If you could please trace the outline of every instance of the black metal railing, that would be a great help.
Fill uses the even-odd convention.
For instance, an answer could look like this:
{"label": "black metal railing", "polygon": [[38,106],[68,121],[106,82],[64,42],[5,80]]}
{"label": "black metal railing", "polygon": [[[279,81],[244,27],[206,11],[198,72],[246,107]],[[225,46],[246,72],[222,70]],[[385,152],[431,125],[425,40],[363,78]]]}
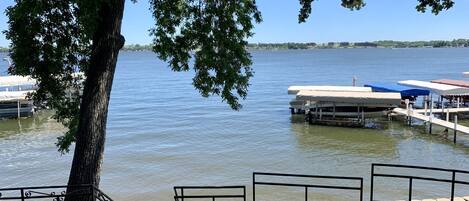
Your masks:
{"label": "black metal railing", "polygon": [[[23,201],[28,200],[44,200],[51,199],[55,201],[63,201],[67,197],[71,198],[84,200],[103,201],[112,201],[112,199],[107,195],[93,185],[75,185],[73,186],[50,186],[28,187],[4,188],[0,188],[0,200],[19,200]],[[67,187],[70,187],[71,191],[67,191]]]}
{"label": "black metal railing", "polygon": [[[245,201],[246,201],[246,187],[244,186],[175,186],[174,189],[175,196],[174,197],[175,201],[184,201],[184,199],[212,199],[212,201],[214,201],[218,198],[232,198],[239,199]],[[194,191],[215,190],[222,190],[220,189],[227,190],[238,191],[235,193],[227,194],[224,190],[224,194],[209,193],[211,194],[204,194],[204,192],[195,194]]]}
{"label": "black metal railing", "polygon": [[[363,178],[359,177],[354,177],[332,176],[310,175],[293,174],[273,173],[253,172],[253,201],[257,200],[256,199],[256,185],[265,185],[278,186],[299,187],[303,187],[305,190],[305,201],[309,200],[308,199],[308,188],[323,189],[331,189],[348,190],[359,191],[359,200],[362,201],[363,199]],[[342,181],[346,180],[351,181],[358,181],[360,185],[354,186],[330,185],[322,185],[306,184],[294,183],[272,182],[264,182],[256,180],[256,176],[259,175],[270,176],[275,177],[279,177],[302,178],[324,179],[333,180],[338,180]]]}
{"label": "black metal railing", "polygon": [[[373,201],[374,191],[374,178],[379,177],[396,178],[407,179],[409,180],[408,193],[408,200],[411,201],[412,199],[412,193],[413,181],[416,180],[431,181],[438,182],[451,183],[451,196],[449,200],[454,201],[455,184],[469,185],[469,182],[461,181],[456,180],[457,173],[469,175],[469,171],[460,170],[429,167],[419,166],[404,165],[388,164],[381,164],[373,163],[371,170],[371,180],[370,201]],[[432,177],[417,176],[413,175],[393,174],[382,174],[376,173],[376,167],[393,168],[398,168],[418,170],[427,170],[451,173],[451,179],[444,179]]]}

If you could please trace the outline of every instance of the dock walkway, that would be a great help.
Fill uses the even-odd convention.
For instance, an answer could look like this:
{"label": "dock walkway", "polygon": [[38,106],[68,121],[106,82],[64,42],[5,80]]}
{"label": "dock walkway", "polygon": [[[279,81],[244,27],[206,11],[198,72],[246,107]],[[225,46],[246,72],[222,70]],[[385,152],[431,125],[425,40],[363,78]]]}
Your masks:
{"label": "dock walkway", "polygon": [[[446,112],[453,113],[460,113],[469,112],[469,108],[467,107],[463,107],[465,108],[445,108],[443,109],[433,108],[432,113],[448,113]],[[425,110],[426,109],[413,109],[412,111],[415,113],[425,113],[425,112],[429,113],[429,109]]]}
{"label": "dock walkway", "polygon": [[[465,134],[469,134],[469,127],[464,126],[447,121],[436,118],[435,117],[431,118],[430,116],[426,116],[422,114],[417,111],[413,110],[408,111],[408,110],[400,108],[395,108],[392,112],[402,115],[407,115],[413,118],[414,118],[437,125],[460,132]],[[458,108],[461,109],[467,109],[465,108]]]}
{"label": "dock walkway", "polygon": [[[451,199],[449,198],[439,198],[435,199],[428,199],[416,200],[412,199],[412,201],[451,201]],[[454,197],[454,200],[452,201],[469,201],[469,196],[466,196],[462,197]],[[399,201],[408,201],[406,200],[396,200]]]}

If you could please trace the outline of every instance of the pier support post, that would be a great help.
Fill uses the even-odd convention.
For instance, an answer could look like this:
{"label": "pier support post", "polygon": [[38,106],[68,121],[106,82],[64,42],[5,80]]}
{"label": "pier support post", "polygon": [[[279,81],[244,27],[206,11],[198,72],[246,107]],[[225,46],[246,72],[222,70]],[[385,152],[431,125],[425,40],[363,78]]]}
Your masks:
{"label": "pier support post", "polygon": [[408,122],[409,126],[412,126],[412,119],[413,109],[412,105],[409,105],[409,107],[408,114],[409,114],[408,118]]}
{"label": "pier support post", "polygon": [[423,102],[424,102],[424,115],[427,116],[428,102],[428,98],[426,95]]}
{"label": "pier support post", "polygon": [[447,108],[446,117],[446,121],[449,121],[449,108]]}
{"label": "pier support post", "polygon": [[17,100],[17,118],[19,119],[21,117],[20,110],[21,107],[20,100]]}
{"label": "pier support post", "polygon": [[409,124],[409,101],[410,103],[409,99],[405,99],[406,111],[406,123]]}
{"label": "pier support post", "polygon": [[458,116],[457,113],[454,117],[454,130],[453,143],[456,143],[457,133],[457,126],[458,120]]}
{"label": "pier support post", "polygon": [[438,104],[441,105],[442,105],[442,97],[440,96],[438,96],[438,102],[437,107],[438,109]]}
{"label": "pier support post", "polygon": [[333,103],[333,118],[335,121],[336,111],[336,103]]}
{"label": "pier support post", "polygon": [[441,107],[442,111],[441,109],[442,115],[441,116],[445,115],[444,114],[444,108],[445,110],[443,100],[441,103]]}
{"label": "pier support post", "polygon": [[292,115],[295,114],[295,110],[292,106],[290,109],[291,109],[291,113]]}
{"label": "pier support post", "polygon": [[357,105],[357,119],[359,123],[361,121],[360,114],[360,107],[361,106]]}
{"label": "pier support post", "polygon": [[430,106],[429,121],[429,134],[432,134],[432,120],[433,116],[432,118],[433,114],[433,104],[432,97],[430,97]]}
{"label": "pier support post", "polygon": [[318,117],[318,113],[319,111],[318,106],[319,105],[315,104],[315,121]]}
{"label": "pier support post", "polygon": [[308,114],[307,117],[308,115],[308,120],[309,124],[312,124],[313,123],[313,119],[312,115],[313,117],[311,110],[308,110]]}
{"label": "pier support post", "polygon": [[365,119],[364,108],[362,108],[361,115],[362,121],[362,125],[365,126]]}
{"label": "pier support post", "polygon": [[322,108],[320,108],[319,111],[319,119],[322,120]]}

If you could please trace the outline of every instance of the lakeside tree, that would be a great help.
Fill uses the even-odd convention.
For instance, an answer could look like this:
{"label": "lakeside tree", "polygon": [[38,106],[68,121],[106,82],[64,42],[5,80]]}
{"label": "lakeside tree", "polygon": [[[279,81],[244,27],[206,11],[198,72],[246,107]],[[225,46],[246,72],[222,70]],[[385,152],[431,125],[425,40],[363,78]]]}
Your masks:
{"label": "lakeside tree", "polygon": [[[45,104],[56,111],[54,117],[70,129],[58,139],[57,145],[60,152],[68,152],[71,144],[75,143],[74,155],[68,185],[85,184],[99,185],[101,166],[105,144],[108,107],[118,55],[125,42],[125,38],[120,34],[125,0],[16,0],[15,5],[8,7],[6,11],[9,26],[5,37],[11,41],[10,55],[15,64],[10,73],[20,75],[30,75],[38,81],[38,89],[31,97],[36,101]],[[261,22],[261,15],[257,8],[255,0],[150,0],[151,11],[155,20],[155,27],[149,31],[153,38],[152,48],[161,60],[167,61],[170,68],[175,71],[196,70],[192,85],[205,97],[213,95],[219,96],[235,110],[242,108],[238,100],[246,97],[250,78],[254,75],[251,66],[251,57],[247,49],[247,40],[252,34],[253,24]],[[430,7],[434,15],[453,6],[453,0],[418,0],[417,11],[424,12]],[[313,0],[299,0],[301,7],[298,18],[299,22],[305,22],[311,13]],[[363,0],[341,0],[342,6],[352,10],[361,9],[365,4]]]}

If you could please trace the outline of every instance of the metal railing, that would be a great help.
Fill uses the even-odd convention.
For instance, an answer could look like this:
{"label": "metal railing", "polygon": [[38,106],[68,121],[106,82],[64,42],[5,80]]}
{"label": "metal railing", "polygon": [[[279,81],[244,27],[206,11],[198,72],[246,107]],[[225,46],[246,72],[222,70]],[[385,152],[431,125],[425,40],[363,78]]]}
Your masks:
{"label": "metal railing", "polygon": [[[184,199],[212,199],[212,201],[214,201],[218,198],[237,198],[241,200],[246,201],[246,187],[244,186],[175,186],[174,189],[175,196],[174,197],[175,201],[184,201]],[[222,190],[220,189],[229,190],[237,190],[241,192],[239,193],[227,194],[188,194],[190,189],[192,191],[197,190],[201,191],[206,190]]]}
{"label": "metal railing", "polygon": [[[332,176],[310,175],[293,174],[273,173],[253,172],[253,201],[257,200],[256,199],[256,185],[265,185],[278,186],[299,187],[303,187],[305,190],[305,201],[308,201],[308,188],[328,189],[351,190],[355,191],[359,191],[359,200],[362,201],[363,199],[363,178],[359,177],[354,177]],[[259,175],[278,177],[306,178],[323,179],[338,180],[345,181],[343,180],[353,181],[358,181],[360,185],[354,186],[329,185],[322,185],[306,184],[294,183],[272,182],[261,182],[255,179]]]}
{"label": "metal railing", "polygon": [[[50,186],[27,187],[5,188],[0,188],[0,200],[19,200],[23,201],[28,200],[38,200],[51,198],[55,201],[64,201],[65,197],[77,199],[100,201],[112,201],[112,199],[107,195],[93,185],[76,185],[72,186]],[[67,192],[67,187],[74,190]]]}
{"label": "metal railing", "polygon": [[[376,177],[399,178],[404,179],[408,179],[409,183],[408,200],[411,201],[412,199],[412,193],[413,181],[416,180],[431,181],[438,182],[451,183],[451,196],[450,201],[454,201],[455,184],[460,184],[469,185],[469,182],[461,181],[456,180],[457,173],[469,175],[469,171],[460,170],[429,167],[419,166],[404,165],[388,164],[383,164],[373,163],[371,170],[371,178],[370,201],[373,201],[374,191],[374,178]],[[424,170],[437,171],[442,172],[451,173],[451,179],[444,179],[432,177],[427,177],[410,175],[396,174],[382,174],[376,173],[375,167],[399,168],[418,170]]]}

